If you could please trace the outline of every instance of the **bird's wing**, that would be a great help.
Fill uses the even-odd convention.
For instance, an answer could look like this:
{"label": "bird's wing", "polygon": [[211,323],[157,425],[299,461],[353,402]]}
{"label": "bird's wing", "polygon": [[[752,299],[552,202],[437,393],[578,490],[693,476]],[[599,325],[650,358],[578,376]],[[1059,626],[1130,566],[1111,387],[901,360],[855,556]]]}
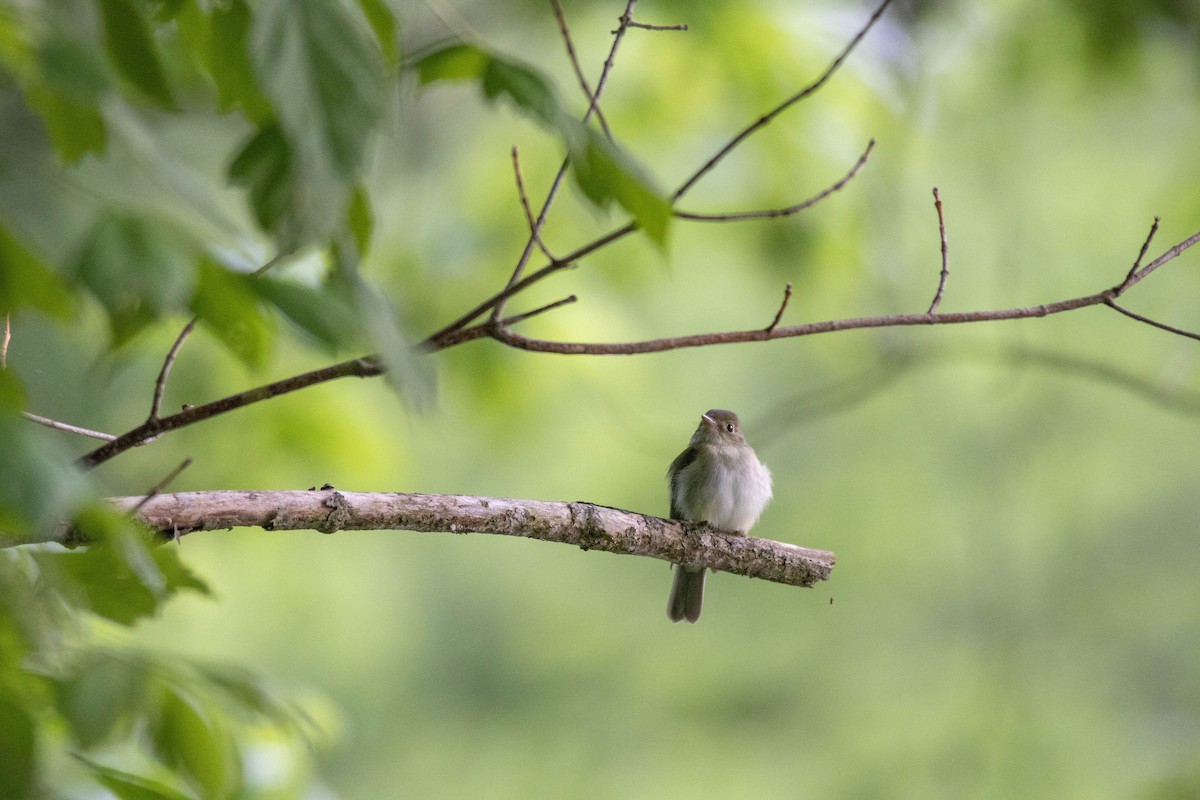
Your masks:
{"label": "bird's wing", "polygon": [[684,470],[696,460],[699,455],[698,448],[688,447],[675,458],[668,471],[670,499],[670,519],[684,519],[682,512],[676,504],[675,499],[678,492],[678,485]]}

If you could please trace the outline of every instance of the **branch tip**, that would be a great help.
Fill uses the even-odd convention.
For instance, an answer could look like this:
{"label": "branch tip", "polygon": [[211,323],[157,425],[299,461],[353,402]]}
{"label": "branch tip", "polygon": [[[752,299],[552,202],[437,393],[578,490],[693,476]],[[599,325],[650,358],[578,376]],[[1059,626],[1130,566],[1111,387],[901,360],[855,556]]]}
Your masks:
{"label": "branch tip", "polygon": [[936,292],[927,312],[931,316],[936,313],[942,299],[948,276],[948,245],[943,211],[943,207],[938,188],[934,187],[932,191],[938,222],[941,258],[941,269]]}
{"label": "branch tip", "polygon": [[772,321],[764,331],[768,334],[772,334],[778,325],[786,309],[791,297],[793,289],[793,283],[788,281],[785,286],[783,300]]}

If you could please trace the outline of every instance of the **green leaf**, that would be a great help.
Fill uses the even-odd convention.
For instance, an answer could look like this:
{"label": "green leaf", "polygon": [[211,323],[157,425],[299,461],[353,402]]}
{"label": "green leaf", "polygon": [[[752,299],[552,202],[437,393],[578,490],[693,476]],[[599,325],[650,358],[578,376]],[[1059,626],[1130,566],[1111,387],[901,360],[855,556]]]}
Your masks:
{"label": "green leaf", "polygon": [[284,239],[289,238],[288,233],[296,228],[295,217],[291,151],[281,129],[275,124],[270,124],[257,132],[236,156],[229,169],[230,181],[249,190],[252,210],[259,225]]}
{"label": "green leaf", "polygon": [[631,215],[645,233],[660,247],[665,247],[669,224],[672,216],[670,199],[656,188],[645,170],[628,154],[593,129],[581,123],[567,124],[567,137],[574,178],[583,192],[593,203],[603,207],[615,201]]}
{"label": "green leaf", "polygon": [[66,601],[123,625],[129,625],[156,612],[160,605],[178,590],[187,588],[205,592],[208,588],[181,565],[169,546],[153,548],[146,532],[126,517],[105,504],[98,502],[84,508],[72,521],[76,528],[92,545],[73,552],[41,551],[31,554],[46,584],[59,592]]}
{"label": "green leaf", "polygon": [[185,565],[180,557],[178,548],[169,544],[153,548],[150,552],[155,564],[165,580],[167,590],[172,593],[184,589],[189,589],[210,597],[212,593],[208,585]]}
{"label": "green leaf", "polygon": [[34,721],[28,708],[6,692],[0,692],[0,800],[22,800],[33,796],[33,785],[37,756],[37,741]]}
{"label": "green leaf", "polygon": [[[26,397],[23,385],[12,370],[6,369],[0,369],[0,410],[12,412],[21,410],[25,407]],[[6,447],[3,452],[13,452]],[[1,439],[0,444],[4,444]]]}
{"label": "green leaf", "polygon": [[500,96],[507,96],[521,109],[527,112],[544,125],[553,126],[558,124],[563,113],[557,96],[551,84],[535,71],[515,62],[506,61],[493,57],[489,61],[483,75],[482,88],[486,97],[490,100]]}
{"label": "green leaf", "polygon": [[551,83],[530,67],[490,53],[472,45],[456,44],[430,54],[417,61],[414,68],[422,85],[438,81],[476,80],[486,100],[492,101],[502,96],[509,98],[521,112],[528,114],[545,126],[558,130],[564,111]]}
{"label": "green leaf", "polygon": [[[378,45],[367,36],[363,25],[339,3],[322,0],[265,0],[258,10],[252,30],[251,59],[265,91],[276,110],[282,128],[302,163],[313,165],[316,175],[323,178],[326,171],[345,182],[354,178],[361,164],[369,138],[381,118],[384,96],[384,73]],[[319,192],[328,188],[319,184],[313,188]]]}
{"label": "green leaf", "polygon": [[175,105],[156,51],[149,22],[141,14],[137,6],[130,0],[98,0],[103,22],[105,47],[109,58],[116,70],[153,102],[166,109],[174,109]]}
{"label": "green leaf", "polygon": [[386,368],[385,378],[401,397],[411,402],[418,408],[425,408],[433,402],[433,386],[432,359],[427,358],[417,350],[412,341],[404,332],[398,310],[384,297],[359,278],[351,277],[350,291],[361,318],[361,323],[368,339]]}
{"label": "green leaf", "polygon": [[184,794],[160,782],[102,765],[75,754],[76,759],[85,765],[99,783],[121,800],[195,800],[195,798]]}
{"label": "green leaf", "polygon": [[335,350],[358,340],[360,326],[356,314],[346,302],[334,292],[324,292],[289,281],[260,278],[251,284],[251,288],[281,311],[293,322],[331,350]]}
{"label": "green leaf", "polygon": [[82,748],[90,748],[104,741],[114,730],[119,722],[130,719],[140,711],[145,697],[148,676],[146,666],[141,660],[101,651],[89,654],[74,666],[69,676],[58,681],[57,706],[60,713],[68,721],[74,741]]}
{"label": "green leaf", "polygon": [[0,411],[0,497],[0,528],[5,534],[28,540],[43,540],[48,537],[57,521],[69,515],[91,495],[90,485],[74,465],[72,456],[53,432],[38,428],[10,411]]}
{"label": "green leaf", "polygon": [[457,81],[482,78],[491,60],[491,56],[480,49],[466,44],[457,44],[434,52],[418,60],[412,68],[416,71],[420,85],[440,81]]}
{"label": "green leaf", "polygon": [[191,306],[192,310],[229,351],[251,368],[259,368],[265,363],[272,341],[272,330],[258,300],[258,293],[253,276],[232,272],[207,260],[201,263],[198,285]]}
{"label": "green leaf", "polygon": [[193,280],[193,251],[178,233],[147,218],[106,213],[99,220],[86,238],[76,270],[77,278],[106,306],[116,345],[125,342],[147,324],[167,314],[182,310]]}
{"label": "green leaf", "polygon": [[217,710],[210,706],[202,706],[197,698],[184,694],[179,687],[167,687],[165,691],[153,732],[153,742],[155,750],[164,763],[185,773],[206,798],[222,798],[231,796],[237,787],[240,775],[240,760],[232,740],[217,716]]}
{"label": "green leaf", "polygon": [[71,305],[67,290],[57,275],[50,270],[0,223],[0,314],[6,314],[24,307],[32,307],[59,317],[69,317]]}
{"label": "green leaf", "polygon": [[399,63],[399,48],[397,40],[397,24],[395,16],[390,7],[382,0],[358,0],[358,4],[373,32],[387,61],[388,65],[394,67]]}
{"label": "green leaf", "polygon": [[109,87],[107,69],[99,53],[68,31],[52,30],[38,43],[33,70],[25,89],[29,103],[42,117],[53,145],[64,162],[75,163],[87,153],[103,153],[107,144],[107,128],[99,110],[99,102]]}
{"label": "green leaf", "polygon": [[354,238],[360,258],[365,255],[369,247],[374,227],[374,221],[369,198],[365,189],[361,186],[357,186],[352,194],[348,211],[348,223],[350,231]]}
{"label": "green leaf", "polygon": [[255,79],[248,52],[252,16],[245,0],[230,0],[230,2],[216,4],[211,15],[211,34],[208,45],[209,69],[217,88],[220,107],[224,112],[240,106],[252,120],[266,120],[272,112]]}
{"label": "green leaf", "polygon": [[63,162],[73,164],[89,153],[103,154],[107,144],[107,134],[104,121],[95,102],[81,101],[69,94],[56,91],[43,84],[36,84],[29,87],[27,94],[30,104],[42,118],[52,143]]}
{"label": "green leaf", "polygon": [[225,665],[199,664],[195,666],[206,681],[228,700],[233,709],[243,717],[255,721],[265,719],[282,726],[296,726],[302,720],[311,722],[295,704],[282,699],[270,684],[260,676],[240,667]]}

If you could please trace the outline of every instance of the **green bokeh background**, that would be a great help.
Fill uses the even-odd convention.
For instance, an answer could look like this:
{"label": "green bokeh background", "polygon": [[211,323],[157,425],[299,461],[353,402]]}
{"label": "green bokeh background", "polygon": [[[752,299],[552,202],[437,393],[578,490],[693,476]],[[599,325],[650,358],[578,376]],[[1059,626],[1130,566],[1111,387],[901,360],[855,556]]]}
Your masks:
{"label": "green bokeh background", "polygon": [[[440,492],[593,502],[665,515],[665,470],[706,408],[733,408],[775,478],[776,496],[755,533],[838,553],[832,579],[809,591],[717,574],[699,625],[670,625],[663,614],[670,577],[667,564],[500,537],[400,533],[220,532],[186,537],[182,554],[219,597],[182,596],[130,638],[149,647],[246,665],[329,700],[335,745],[319,757],[332,795],[343,797],[1175,798],[1200,796],[1200,550],[1197,516],[1200,351],[1195,344],[1094,307],[1044,320],[858,332],[631,357],[569,357],[523,353],[479,341],[434,356],[435,400],[422,410],[405,405],[379,381],[341,381],[224,416],[128,454],[103,470],[115,494],[133,494],[191,455],[174,490],[303,488],[328,482],[344,490]],[[790,205],[838,179],[873,137],[879,143],[860,177],[817,208],[784,221],[714,224],[676,222],[667,254],[631,237],[545,282],[511,308],[516,311],[574,293],[580,301],[522,326],[529,335],[580,341],[620,341],[767,325],[789,280],[796,287],[784,323],[927,309],[940,270],[932,187],[944,198],[952,267],[942,311],[1028,306],[1095,292],[1122,280],[1156,214],[1164,218],[1151,255],[1200,229],[1200,110],[1196,4],[1011,2],[894,8],[827,87],[758,134],[687,196],[685,209],[720,211]],[[373,159],[377,233],[367,272],[404,310],[412,332],[425,335],[503,284],[524,239],[508,153],[517,144],[531,194],[540,198],[562,156],[556,141],[505,107],[485,108],[468,86],[417,91],[407,83],[396,92],[396,132]],[[604,98],[611,127],[666,188],[675,186],[739,128],[817,75],[868,15],[861,3],[640,3],[640,20],[690,26],[688,33],[630,32]],[[95,351],[44,331],[36,363],[59,365],[26,375],[33,410],[104,429],[126,428],[143,414],[158,363],[178,327],[165,325],[145,341],[147,357],[94,362]],[[582,110],[551,14],[541,3],[411,7],[402,21],[410,51],[456,31],[541,67]],[[166,404],[196,403],[325,363],[316,351],[284,343],[266,373],[249,373],[200,335],[179,360]],[[1197,256],[1189,254],[1130,292],[1128,306],[1184,328],[1199,329]],[[622,221],[596,214],[568,187],[545,236],[562,253]],[[580,54],[594,81],[620,4],[567,3]],[[237,136],[193,129],[177,140],[200,163]]]}

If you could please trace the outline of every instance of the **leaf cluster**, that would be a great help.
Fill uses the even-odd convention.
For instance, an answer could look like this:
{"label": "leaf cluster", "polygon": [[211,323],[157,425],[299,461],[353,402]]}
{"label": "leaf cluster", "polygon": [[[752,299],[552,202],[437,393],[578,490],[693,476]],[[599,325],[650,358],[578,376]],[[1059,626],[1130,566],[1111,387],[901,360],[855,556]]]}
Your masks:
{"label": "leaf cluster", "polygon": [[[99,351],[131,350],[151,330],[182,325],[189,317],[250,370],[267,366],[281,331],[327,353],[375,351],[391,382],[410,400],[422,401],[430,381],[396,304],[373,286],[360,269],[376,231],[367,173],[382,136],[394,132],[393,91],[408,76],[421,88],[452,81],[474,84],[486,102],[507,101],[559,140],[583,196],[600,208],[617,207],[660,248],[666,245],[672,203],[631,155],[567,107],[547,78],[522,63],[477,45],[456,43],[420,58],[404,59],[397,16],[386,0],[55,0],[0,8],[0,259],[0,316],[13,335],[0,377],[0,665],[0,798],[63,793],[90,780],[122,798],[228,797],[248,793],[242,763],[257,736],[295,741],[304,717],[251,677],[91,644],[95,627],[136,625],[182,590],[208,591],[170,546],[156,546],[144,532],[100,502],[101,491],[57,435],[28,424],[25,375],[43,366],[25,361],[24,339],[33,317],[69,329],[97,319],[107,336]],[[71,551],[45,542],[68,523],[91,543]]]}

